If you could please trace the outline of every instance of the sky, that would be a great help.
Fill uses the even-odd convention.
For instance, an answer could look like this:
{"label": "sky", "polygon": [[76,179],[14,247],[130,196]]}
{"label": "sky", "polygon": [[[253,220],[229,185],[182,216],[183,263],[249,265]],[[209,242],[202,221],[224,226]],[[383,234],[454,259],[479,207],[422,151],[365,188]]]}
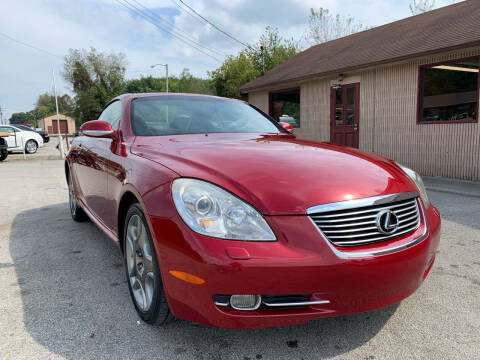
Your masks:
{"label": "sky", "polygon": [[[179,0],[126,0],[131,4],[142,10],[146,8],[151,19],[161,23],[165,30],[161,30],[133,11],[121,5],[122,0],[1,0],[0,5],[0,105],[3,110],[4,122],[13,112],[28,111],[32,109],[39,94],[53,91],[53,72],[56,77],[58,94],[71,93],[71,87],[62,79],[63,58],[70,48],[75,49],[94,47],[101,52],[123,52],[128,60],[126,78],[136,78],[142,75],[164,76],[164,67],[151,69],[150,65],[157,63],[168,63],[170,74],[178,74],[187,67],[193,75],[206,78],[208,70],[217,69],[228,54],[236,54],[243,46],[186,10]],[[283,37],[298,40],[305,35],[308,21],[309,9],[322,7],[344,16],[352,16],[360,23],[367,26],[377,26],[410,16],[409,4],[412,0],[184,0],[182,1],[219,28],[243,43],[255,43],[267,26],[277,27]],[[210,57],[171,35],[172,31],[185,39],[187,37],[211,49]],[[436,0],[436,8],[452,4],[456,0]],[[37,50],[20,43],[28,44],[44,51]]]}

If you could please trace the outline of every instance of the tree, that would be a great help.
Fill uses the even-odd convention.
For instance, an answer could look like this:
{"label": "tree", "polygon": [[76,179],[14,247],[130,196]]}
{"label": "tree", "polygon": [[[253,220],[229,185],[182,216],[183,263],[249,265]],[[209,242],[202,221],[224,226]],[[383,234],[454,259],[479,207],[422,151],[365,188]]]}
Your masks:
{"label": "tree", "polygon": [[[54,94],[46,93],[42,93],[37,99],[35,111],[43,117],[56,113],[56,107],[55,98]],[[65,94],[57,97],[58,101],[59,112],[66,115],[71,115],[73,110],[73,101],[69,95]]]}
{"label": "tree", "polygon": [[221,66],[215,70],[208,72],[211,81],[216,94],[220,96],[239,98],[240,94],[236,90],[241,86],[262,74],[263,70],[262,54],[261,49],[263,46],[264,66],[266,71],[268,71],[292,57],[298,53],[299,49],[293,40],[287,40],[282,38],[279,34],[277,28],[266,27],[265,31],[260,38],[258,42],[241,51],[238,55],[234,55],[227,57]]}
{"label": "tree", "polygon": [[247,55],[246,51],[242,51],[236,56],[229,56],[218,69],[208,72],[211,79],[216,95],[233,98],[238,98],[240,97],[237,91],[239,87],[260,75],[261,71],[255,67],[253,60]]}
{"label": "tree", "polygon": [[265,71],[269,71],[276,66],[294,56],[298,53],[299,48],[293,39],[284,39],[278,34],[278,29],[267,26],[264,32],[257,43],[248,47],[246,51],[247,56],[251,59],[256,70],[261,72],[263,71],[262,54],[262,47],[263,49],[263,58]]}
{"label": "tree", "polygon": [[310,13],[307,33],[305,37],[306,41],[314,45],[322,43],[368,29],[369,28],[359,23],[352,17],[345,17],[338,14],[334,15],[328,9],[320,7],[318,10],[311,8]]}
{"label": "tree", "polygon": [[196,77],[191,74],[188,68],[184,68],[179,77],[174,79],[173,84],[179,93],[185,93],[208,94],[213,94],[214,91],[209,80]]}
{"label": "tree", "polygon": [[[188,68],[184,68],[180,75],[181,76],[169,76],[169,92],[193,93],[206,94],[213,94],[213,90],[209,80],[196,77],[191,74]],[[166,89],[166,85],[165,78],[155,78],[151,76],[145,77],[142,76],[140,79],[134,79],[126,81],[125,86],[125,91],[129,93],[154,92],[164,92]]]}
{"label": "tree", "polygon": [[412,2],[409,6],[412,15],[415,15],[429,11],[433,9],[435,5],[435,0],[413,0],[413,4]]}
{"label": "tree", "polygon": [[88,51],[84,49],[78,50],[70,49],[68,54],[65,58],[63,75],[66,81],[70,83],[75,96],[75,103],[73,111],[79,124],[97,118],[104,106],[113,98],[123,93],[125,82],[124,78],[126,64],[125,55],[121,53],[114,53],[108,54],[100,52],[93,48]]}
{"label": "tree", "polygon": [[24,112],[20,112],[18,113],[13,113],[10,118],[9,121],[10,124],[21,124],[28,123],[28,113]]}
{"label": "tree", "polygon": [[[27,112],[13,113],[9,121],[13,124],[30,124],[37,128],[38,120],[43,118],[56,113],[56,108],[55,99],[54,95],[48,93],[44,93],[38,96],[35,108]],[[73,102],[69,95],[65,94],[58,97],[59,112],[68,115],[72,113],[73,106]]]}

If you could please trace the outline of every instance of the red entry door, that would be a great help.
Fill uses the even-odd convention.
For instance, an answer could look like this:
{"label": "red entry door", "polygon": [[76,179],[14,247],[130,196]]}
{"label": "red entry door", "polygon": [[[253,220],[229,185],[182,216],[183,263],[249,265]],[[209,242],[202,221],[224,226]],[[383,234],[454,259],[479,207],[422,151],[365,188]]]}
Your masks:
{"label": "red entry door", "polygon": [[360,84],[358,83],[339,86],[335,86],[331,88],[331,134],[330,141],[333,143],[358,148],[359,144],[358,128],[359,126],[359,96]]}

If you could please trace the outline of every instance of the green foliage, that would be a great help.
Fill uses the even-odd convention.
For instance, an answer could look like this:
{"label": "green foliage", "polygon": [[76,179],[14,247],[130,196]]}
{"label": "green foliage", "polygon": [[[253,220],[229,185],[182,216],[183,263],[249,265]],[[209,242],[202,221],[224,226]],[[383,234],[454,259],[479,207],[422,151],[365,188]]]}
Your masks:
{"label": "green foliage", "polygon": [[210,94],[214,94],[214,90],[211,85],[211,82],[207,79],[203,79],[193,76],[190,72],[188,68],[184,68],[179,77],[173,77],[171,81],[169,78],[169,86],[173,89],[168,91],[183,93]]}
{"label": "green foliage", "polygon": [[[189,69],[185,68],[179,76],[169,76],[169,92],[180,93],[189,93],[210,94],[214,94],[213,89],[209,80],[195,77],[189,73]],[[151,76],[143,77],[126,81],[125,86],[125,92],[129,93],[158,92],[164,92],[166,89],[166,83],[165,78],[155,78]]]}
{"label": "green foliage", "polygon": [[292,40],[282,38],[279,34],[277,28],[266,27],[265,31],[262,35],[257,43],[250,46],[236,55],[229,56],[220,67],[215,70],[208,72],[211,81],[216,94],[220,96],[239,98],[240,96],[237,89],[244,84],[252,80],[262,74],[263,66],[262,59],[261,46],[264,50],[264,70],[268,71],[292,57],[298,53],[299,49],[296,43]]}
{"label": "green foliage", "polygon": [[368,29],[369,28],[359,23],[352,17],[345,17],[338,14],[334,15],[328,9],[320,7],[317,11],[311,7],[310,12],[308,30],[305,39],[313,45],[322,43]]}
{"label": "green foliage", "polygon": [[299,49],[296,43],[291,39],[284,39],[278,34],[278,29],[267,26],[264,32],[257,43],[248,47],[246,51],[247,56],[252,60],[255,69],[261,72],[262,70],[262,54],[261,49],[263,46],[264,52],[264,61],[265,71],[268,71],[272,69],[276,66],[294,56],[298,53]]}
{"label": "green foliage", "polygon": [[17,113],[13,113],[10,118],[9,121],[10,124],[19,124],[28,123],[29,117],[28,113],[24,112],[21,112]]}
{"label": "green foliage", "polygon": [[[38,98],[36,104],[36,108],[34,109],[37,113],[38,117],[45,117],[56,113],[56,107],[55,98],[54,94],[46,93],[42,93]],[[73,101],[69,95],[67,94],[58,96],[58,102],[59,112],[66,115],[71,115],[73,110]]]}
{"label": "green foliage", "polygon": [[121,53],[114,53],[108,54],[100,52],[93,48],[88,51],[84,49],[76,50],[70,49],[68,54],[65,59],[63,75],[66,81],[70,84],[75,95],[75,103],[73,111],[78,123],[94,119],[98,116],[103,107],[113,98],[123,93],[124,89],[125,80],[124,80],[126,64],[125,55]]}
{"label": "green foliage", "polygon": [[[25,123],[33,125],[35,127],[37,127],[37,122],[38,120],[56,113],[56,109],[55,98],[53,94],[45,93],[39,96],[37,100],[35,108],[32,110],[27,112],[13,113],[9,121],[13,124],[21,124]],[[72,113],[73,105],[73,101],[68,94],[58,96],[58,100],[59,112],[66,115],[70,115]]]}
{"label": "green foliage", "polygon": [[427,12],[433,9],[435,5],[436,0],[413,0],[413,1],[409,6],[412,15],[416,15],[422,13]]}
{"label": "green foliage", "polygon": [[237,91],[238,88],[261,74],[261,70],[255,67],[253,60],[248,55],[246,51],[242,51],[236,56],[229,56],[220,67],[213,71],[209,72],[210,79],[217,95],[232,98],[238,98],[240,97]]}

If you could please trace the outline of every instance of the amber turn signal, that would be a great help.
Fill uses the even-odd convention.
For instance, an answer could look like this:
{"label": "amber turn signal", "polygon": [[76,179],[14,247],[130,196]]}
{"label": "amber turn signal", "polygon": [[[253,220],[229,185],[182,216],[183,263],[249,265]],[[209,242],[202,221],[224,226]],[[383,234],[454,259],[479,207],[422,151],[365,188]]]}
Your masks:
{"label": "amber turn signal", "polygon": [[173,276],[186,282],[199,285],[205,283],[205,280],[201,278],[191,274],[182,271],[174,270],[170,270],[169,273]]}

